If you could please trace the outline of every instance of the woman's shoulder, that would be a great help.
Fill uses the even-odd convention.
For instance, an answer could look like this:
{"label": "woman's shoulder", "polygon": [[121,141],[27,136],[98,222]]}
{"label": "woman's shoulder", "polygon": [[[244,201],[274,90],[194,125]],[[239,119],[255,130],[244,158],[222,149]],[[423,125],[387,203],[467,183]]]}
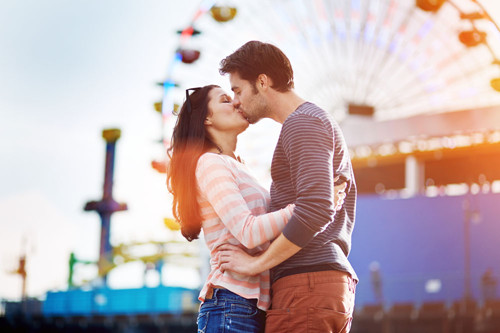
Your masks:
{"label": "woman's shoulder", "polygon": [[209,152],[204,152],[199,158],[198,164],[199,163],[225,163],[225,159],[224,159],[223,155],[215,153]]}
{"label": "woman's shoulder", "polygon": [[209,169],[216,168],[230,168],[226,160],[222,155],[215,153],[210,152],[206,152],[201,155],[198,161],[197,167],[197,171],[201,171],[205,172]]}

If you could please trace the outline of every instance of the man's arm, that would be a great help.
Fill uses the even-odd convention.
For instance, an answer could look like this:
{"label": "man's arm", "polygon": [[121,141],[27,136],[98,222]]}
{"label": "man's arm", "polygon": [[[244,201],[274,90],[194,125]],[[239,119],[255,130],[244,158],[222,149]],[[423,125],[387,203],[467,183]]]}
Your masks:
{"label": "man's arm", "polygon": [[333,221],[336,213],[334,203],[334,169],[333,165],[334,153],[334,138],[330,128],[320,118],[304,114],[299,114],[295,116],[290,116],[284,124],[280,136],[281,146],[290,170],[290,181],[293,185],[295,192],[295,207],[294,212],[283,232],[286,238],[296,245],[303,248],[320,233],[324,231]]}
{"label": "man's arm", "polygon": [[[222,271],[229,270],[241,274],[253,276],[278,265],[298,252],[301,248],[290,241],[282,234],[274,240],[266,251],[257,256],[251,256],[242,250],[240,247],[229,244],[225,244],[218,247],[219,253],[219,266]],[[334,191],[335,197],[334,202],[336,211],[341,209],[346,195],[345,191],[347,184],[345,182],[334,187]]]}
{"label": "man's arm", "polygon": [[277,265],[289,258],[302,249],[291,242],[282,234],[270,245],[270,247],[260,255],[252,257],[237,246],[226,244],[220,246],[219,267],[223,272],[227,270],[250,276],[256,275]]}

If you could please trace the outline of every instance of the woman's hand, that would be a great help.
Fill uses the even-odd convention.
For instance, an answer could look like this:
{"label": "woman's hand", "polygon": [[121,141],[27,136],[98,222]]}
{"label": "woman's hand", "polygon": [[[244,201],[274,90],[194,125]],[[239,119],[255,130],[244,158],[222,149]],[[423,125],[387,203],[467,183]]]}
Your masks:
{"label": "woman's hand", "polygon": [[[339,185],[334,185],[334,205],[335,211],[339,211],[342,207],[346,196],[345,190],[347,186],[347,182],[345,182]],[[335,183],[339,178],[339,176],[337,176],[334,180]]]}
{"label": "woman's hand", "polygon": [[227,270],[237,273],[245,275],[253,276],[259,274],[264,270],[259,270],[257,265],[257,261],[258,257],[254,257],[245,252],[242,248],[228,243],[218,246],[218,265],[219,269],[223,272]]}

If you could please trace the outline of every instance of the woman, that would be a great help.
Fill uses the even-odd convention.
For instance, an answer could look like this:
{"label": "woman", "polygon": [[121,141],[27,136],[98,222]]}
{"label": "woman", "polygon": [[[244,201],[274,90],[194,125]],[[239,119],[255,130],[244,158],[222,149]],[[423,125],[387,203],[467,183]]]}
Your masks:
{"label": "woman", "polygon": [[248,172],[246,168],[235,155],[237,136],[249,126],[248,121],[233,107],[232,100],[220,87],[213,85],[186,90],[186,100],[180,111],[173,135],[169,153],[171,157],[167,172],[167,183],[170,191],[173,195],[173,216],[180,222],[182,235],[189,241],[197,238],[202,229],[205,241],[211,253],[211,270],[198,297],[202,303],[197,323],[199,332],[218,332],[223,330],[231,332],[260,332],[264,330],[265,314],[270,302],[270,279],[268,271],[256,276],[245,276],[227,271],[222,273],[218,268],[218,246],[228,243],[246,248],[248,253],[254,254],[267,248],[270,241],[278,236],[293,212],[292,204],[278,211],[266,214],[270,199],[268,193]]}

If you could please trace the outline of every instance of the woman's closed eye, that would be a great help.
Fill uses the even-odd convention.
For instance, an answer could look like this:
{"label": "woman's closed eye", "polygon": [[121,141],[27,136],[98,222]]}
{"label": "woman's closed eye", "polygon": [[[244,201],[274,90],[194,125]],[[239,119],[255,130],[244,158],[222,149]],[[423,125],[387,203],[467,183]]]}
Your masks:
{"label": "woman's closed eye", "polygon": [[231,97],[230,97],[226,95],[226,97],[225,95],[222,99],[222,103],[232,103],[232,101]]}

